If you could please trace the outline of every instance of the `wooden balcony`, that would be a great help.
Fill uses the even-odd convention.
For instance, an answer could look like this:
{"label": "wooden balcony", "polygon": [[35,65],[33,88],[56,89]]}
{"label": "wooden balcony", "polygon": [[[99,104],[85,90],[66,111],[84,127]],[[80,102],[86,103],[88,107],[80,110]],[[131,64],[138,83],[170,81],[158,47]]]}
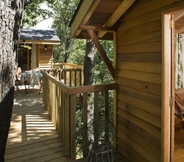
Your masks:
{"label": "wooden balcony", "polygon": [[[88,160],[84,157],[89,150],[82,148],[82,155],[78,156],[76,151],[78,147],[75,140],[78,135],[78,124],[82,125],[82,141],[83,147],[87,142],[87,137],[83,135],[87,135],[87,127],[89,119],[88,112],[88,108],[89,104],[88,100],[92,98],[92,105],[93,121],[98,121],[100,117],[98,112],[103,112],[104,120],[109,120],[110,114],[110,109],[109,105],[113,103],[109,99],[109,95],[114,93],[116,89],[116,84],[98,85],[89,86],[71,87],[77,83],[74,78],[73,81],[69,81],[70,86],[66,85],[57,77],[51,76],[46,72],[42,72],[43,75],[42,80],[43,81],[42,94],[34,93],[28,88],[28,95],[23,91],[19,94],[16,92],[12,122],[10,130],[6,152],[6,161],[29,161],[33,160],[41,162],[46,160],[49,161],[73,161],[77,160],[83,162]],[[119,153],[114,150],[114,161],[120,162],[126,161]],[[76,114],[79,105],[81,109],[81,121],[78,123]],[[103,97],[104,104],[99,104],[99,99]],[[71,74],[69,74],[69,80],[71,80]],[[74,73],[74,77],[76,78],[76,74]],[[103,105],[102,108],[98,105]]]}

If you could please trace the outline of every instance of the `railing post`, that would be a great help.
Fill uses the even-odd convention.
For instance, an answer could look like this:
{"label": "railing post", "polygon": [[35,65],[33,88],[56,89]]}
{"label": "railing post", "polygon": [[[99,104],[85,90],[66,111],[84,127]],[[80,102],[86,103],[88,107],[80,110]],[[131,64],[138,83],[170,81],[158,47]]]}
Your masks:
{"label": "railing post", "polygon": [[53,81],[52,83],[49,79],[48,83],[49,81],[48,91],[49,89],[49,98],[48,103],[49,113],[52,121],[53,121],[52,116],[53,118],[52,114],[53,116],[53,106],[52,108],[53,100]]}
{"label": "railing post", "polygon": [[82,116],[83,125],[82,130],[83,148],[83,157],[87,157],[88,155],[89,150],[88,147],[89,147],[88,144],[88,137],[87,130],[88,132],[87,127],[88,122],[87,111],[87,104],[88,106],[87,101],[87,93],[84,93],[83,96],[83,101]]}
{"label": "railing post", "polygon": [[56,86],[53,82],[52,87],[52,120],[54,125],[56,126],[56,101],[57,103],[56,96]]}
{"label": "railing post", "polygon": [[83,85],[82,84],[82,71],[81,73],[82,69],[80,69],[79,72],[78,85],[79,86]]}
{"label": "railing post", "polygon": [[98,115],[99,111],[98,102],[99,94],[98,93],[100,92],[94,92],[94,120],[95,122],[98,121]]}
{"label": "railing post", "polygon": [[70,154],[70,148],[69,144],[70,146],[69,142],[70,138],[69,139],[70,132],[69,134],[70,123],[69,125],[70,121],[69,110],[70,109],[69,106],[69,95],[65,94],[65,100],[64,115],[64,124],[65,122],[64,129],[64,142],[63,140],[66,149],[69,154]]}
{"label": "railing post", "polygon": [[[107,125],[109,121],[110,123],[109,114],[109,95],[108,91],[105,91],[104,100],[105,98],[105,125],[107,122]],[[105,127],[105,140],[108,141],[109,137],[109,128],[107,127]]]}
{"label": "railing post", "polygon": [[[46,104],[48,103],[46,102],[47,101],[47,94],[46,94],[46,91],[47,89],[46,89],[46,81],[48,80],[44,76],[42,77],[42,92],[43,92],[43,95],[42,94],[43,102],[45,107],[46,107],[47,110],[47,105]],[[42,74],[43,75],[43,74]]]}
{"label": "railing post", "polygon": [[61,98],[60,95],[61,97],[61,92],[59,87],[56,86],[56,129],[60,137],[61,137],[61,129],[60,114],[61,102]]}
{"label": "railing post", "polygon": [[[99,118],[99,113],[98,100],[99,94],[98,93],[100,92],[94,92],[94,122],[93,120],[94,123],[93,124],[96,124],[98,122]],[[98,140],[98,129],[95,127],[94,128],[94,143],[96,144]],[[92,125],[94,126],[96,125]]]}
{"label": "railing post", "polygon": [[64,84],[66,84],[67,77],[65,68],[63,71],[64,75]]}
{"label": "railing post", "polygon": [[48,87],[46,87],[48,90],[48,99],[47,103],[48,101],[47,108],[47,112],[48,110],[50,117],[51,115],[51,105],[50,107],[51,103],[50,105],[51,101],[51,92],[52,94],[51,90],[50,86],[51,88],[51,82],[52,81],[48,80]]}
{"label": "railing post", "polygon": [[72,72],[73,71],[69,70],[69,82],[70,88],[72,85]]}
{"label": "railing post", "polygon": [[48,111],[49,110],[48,105],[49,91],[49,87],[48,89],[49,85],[49,79],[48,81],[45,77],[44,79],[44,84],[43,82],[44,86],[45,91],[44,89],[45,95],[45,102],[46,110]]}
{"label": "railing post", "polygon": [[74,74],[74,84],[76,88],[77,85],[77,71],[75,69]]}
{"label": "railing post", "polygon": [[71,95],[70,98],[70,158],[71,160],[75,160],[76,158],[76,95]]}
{"label": "railing post", "polygon": [[59,123],[60,121],[61,136],[61,138],[64,145],[65,137],[65,129],[64,131],[65,127],[65,96],[66,94],[62,91],[60,89],[60,105],[59,112],[58,113],[60,114],[58,114],[60,118]]}

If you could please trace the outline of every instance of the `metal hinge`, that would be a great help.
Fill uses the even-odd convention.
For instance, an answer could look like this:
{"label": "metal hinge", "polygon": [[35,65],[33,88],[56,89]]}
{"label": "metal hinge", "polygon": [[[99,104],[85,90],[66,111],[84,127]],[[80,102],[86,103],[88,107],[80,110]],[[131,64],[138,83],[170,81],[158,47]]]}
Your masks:
{"label": "metal hinge", "polygon": [[170,20],[170,27],[172,30],[174,23],[172,17]]}
{"label": "metal hinge", "polygon": [[169,104],[171,108],[173,105],[173,97],[170,97],[169,100]]}

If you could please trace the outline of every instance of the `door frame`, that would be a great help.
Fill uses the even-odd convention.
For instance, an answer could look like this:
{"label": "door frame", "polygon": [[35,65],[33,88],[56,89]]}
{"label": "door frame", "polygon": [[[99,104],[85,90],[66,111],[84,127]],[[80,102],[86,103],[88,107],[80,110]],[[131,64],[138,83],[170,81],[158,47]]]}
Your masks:
{"label": "door frame", "polygon": [[162,104],[161,115],[162,113],[161,120],[161,149],[162,161],[167,162],[171,161],[171,157],[170,155],[172,154],[171,149],[172,148],[171,145],[171,118],[170,113],[171,115],[170,102],[170,98],[172,97],[171,90],[171,61],[172,63],[171,54],[171,36],[170,19],[171,15],[169,14],[163,13],[162,24],[162,49],[162,94]]}
{"label": "door frame", "polygon": [[175,134],[174,125],[174,110],[175,86],[175,75],[174,77],[175,71],[175,43],[174,22],[172,19],[173,15],[178,11],[184,9],[184,2],[174,5],[169,9],[163,12],[162,13],[162,95],[161,126],[161,151],[162,161],[167,161],[169,162],[174,161],[174,132]]}

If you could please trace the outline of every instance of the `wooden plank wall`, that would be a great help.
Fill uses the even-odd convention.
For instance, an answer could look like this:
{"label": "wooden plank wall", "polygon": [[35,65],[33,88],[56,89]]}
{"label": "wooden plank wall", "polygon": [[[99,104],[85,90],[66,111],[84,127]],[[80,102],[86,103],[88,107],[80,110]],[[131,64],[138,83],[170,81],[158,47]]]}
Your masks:
{"label": "wooden plank wall", "polygon": [[162,11],[169,9],[175,4],[181,2],[178,0],[137,0],[132,6],[118,22],[117,43],[117,81],[118,85],[117,96],[117,149],[126,157],[131,161],[152,162],[156,162],[161,161],[161,92],[162,84],[161,86],[162,78]]}
{"label": "wooden plank wall", "polygon": [[52,57],[52,49],[53,45],[46,45],[47,46],[47,50],[45,50],[45,46],[44,44],[40,44],[42,45],[38,45],[38,56],[39,68],[42,69],[51,69],[52,67],[53,58]]}

